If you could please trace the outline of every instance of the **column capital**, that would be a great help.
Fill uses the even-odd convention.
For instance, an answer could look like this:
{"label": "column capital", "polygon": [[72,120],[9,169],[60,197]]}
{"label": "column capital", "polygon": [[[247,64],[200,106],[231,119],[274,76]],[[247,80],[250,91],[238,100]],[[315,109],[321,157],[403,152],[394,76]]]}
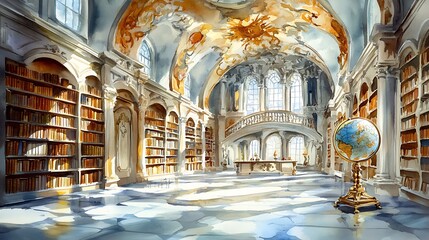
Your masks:
{"label": "column capital", "polygon": [[109,101],[115,104],[117,96],[117,90],[114,88],[106,84],[104,84],[103,87],[104,98]]}
{"label": "column capital", "polygon": [[390,76],[397,76],[399,73],[399,68],[395,66],[388,65],[384,65],[378,64],[376,67],[376,73],[377,77],[385,77],[389,75]]}
{"label": "column capital", "polygon": [[141,94],[140,93],[138,105],[139,109],[139,111],[145,111],[146,108],[148,103],[149,103],[149,100],[145,95]]}

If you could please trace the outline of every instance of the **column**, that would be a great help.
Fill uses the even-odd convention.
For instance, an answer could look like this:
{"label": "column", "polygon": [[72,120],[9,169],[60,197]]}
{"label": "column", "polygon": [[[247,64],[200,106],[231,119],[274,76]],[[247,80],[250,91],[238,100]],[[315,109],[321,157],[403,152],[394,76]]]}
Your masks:
{"label": "column", "polygon": [[238,111],[243,112],[245,111],[244,106],[244,83],[241,83],[239,86],[239,94],[240,92],[239,101],[239,107]]}
{"label": "column", "polygon": [[221,162],[224,160],[223,157],[223,147],[221,143],[225,138],[225,116],[218,115],[216,123],[217,124],[216,129],[218,129],[216,138],[215,139],[216,159],[216,161],[215,166],[219,167]]}
{"label": "column", "polygon": [[137,150],[138,158],[138,164],[136,172],[137,174],[137,181],[139,182],[146,181],[147,179],[146,166],[145,155],[145,151],[146,147],[144,139],[145,139],[145,113],[147,106],[148,99],[143,95],[141,94],[139,98],[138,109],[138,152]]}
{"label": "column", "polygon": [[226,113],[226,108],[225,103],[226,97],[227,97],[225,93],[226,89],[226,80],[224,79],[221,80],[220,99],[220,113],[221,115],[225,115]]}
{"label": "column", "polygon": [[206,169],[206,144],[205,129],[205,125],[203,124],[201,124],[201,130],[202,146],[202,170],[205,171]]}
{"label": "column", "polygon": [[285,99],[284,98],[285,110],[287,111],[291,111],[291,103],[290,99],[291,95],[291,87],[289,83],[286,83],[284,88],[285,94],[284,93]]}
{"label": "column", "polygon": [[106,187],[116,187],[119,180],[119,178],[116,174],[116,149],[115,132],[114,109],[116,101],[117,93],[116,89],[105,84],[103,87],[104,95],[105,117],[105,167]]}
{"label": "column", "polygon": [[185,167],[186,143],[186,123],[187,119],[184,117],[179,117],[179,133],[178,152],[178,164],[177,169],[178,167],[178,173],[181,174],[186,171]]}
{"label": "column", "polygon": [[309,105],[308,94],[308,77],[303,75],[302,74],[303,78],[302,76],[303,82],[302,82],[303,84],[302,85],[303,99],[304,106],[308,106]]}
{"label": "column", "polygon": [[316,85],[317,83],[317,94],[316,92],[317,96],[317,103],[320,107],[322,104],[322,89],[323,91],[322,84],[322,76],[323,72],[320,70],[318,70]]}
{"label": "column", "polygon": [[259,96],[260,104],[259,109],[260,107],[260,111],[265,111],[266,107],[266,103],[265,99],[266,101],[265,95],[266,97],[266,86],[265,88],[264,84],[260,84],[259,86],[260,88],[260,92],[259,90],[260,95]]}
{"label": "column", "polygon": [[377,99],[377,125],[379,129],[381,137],[381,144],[378,152],[376,176],[375,177],[375,181],[380,182],[393,182],[396,176],[395,171],[395,160],[397,159],[396,152],[391,150],[396,144],[397,137],[396,132],[396,94],[396,90],[398,78],[398,69],[384,66],[378,66],[377,72],[378,82],[377,81],[378,88]]}
{"label": "column", "polygon": [[287,132],[283,132],[283,134],[281,134],[282,144],[282,152],[280,157],[279,155],[279,159],[283,159],[283,157],[287,159],[287,157],[288,151],[287,153],[288,147],[287,149],[288,145],[288,139],[286,137]]}

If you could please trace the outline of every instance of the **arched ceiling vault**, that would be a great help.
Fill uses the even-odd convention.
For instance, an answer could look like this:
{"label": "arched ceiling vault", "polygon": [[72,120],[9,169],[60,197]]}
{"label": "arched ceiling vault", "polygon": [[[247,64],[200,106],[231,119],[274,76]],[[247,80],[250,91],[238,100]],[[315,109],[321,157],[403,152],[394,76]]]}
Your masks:
{"label": "arched ceiling vault", "polygon": [[[344,16],[339,17],[336,7],[345,5],[339,0],[164,0],[130,0],[129,5],[123,13],[115,30],[113,48],[134,59],[142,40],[146,36],[162,22],[169,21],[181,34],[174,57],[171,63],[170,78],[170,89],[183,94],[184,80],[194,66],[207,54],[214,51],[219,52],[220,58],[213,66],[206,66],[212,70],[205,80],[204,87],[201,92],[207,108],[207,98],[219,79],[230,69],[240,64],[267,54],[282,54],[302,56],[314,62],[337,84],[338,78],[349,70],[351,50],[350,29],[354,32],[359,30],[361,22],[352,26],[353,21],[346,21],[348,25],[344,24]],[[356,16],[364,12],[365,7],[360,3],[352,3],[349,8],[357,8]],[[316,44],[305,44],[311,43],[315,35],[325,36]],[[359,51],[363,50],[363,44],[355,46],[354,51]],[[332,39],[330,45],[327,43],[326,35]],[[390,0],[377,0],[381,5]],[[328,51],[331,55],[326,56],[327,45],[331,46]],[[333,50],[332,43],[336,46]],[[324,56],[319,55],[324,51]]]}

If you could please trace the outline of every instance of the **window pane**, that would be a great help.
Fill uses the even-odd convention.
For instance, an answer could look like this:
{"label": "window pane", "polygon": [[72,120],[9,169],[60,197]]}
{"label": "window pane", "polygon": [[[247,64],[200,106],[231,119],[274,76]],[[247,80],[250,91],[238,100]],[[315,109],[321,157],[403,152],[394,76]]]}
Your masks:
{"label": "window pane", "polygon": [[297,113],[302,114],[303,112],[303,104],[302,93],[301,78],[299,74],[294,74],[292,77],[292,82],[290,101],[291,99],[291,111]]}
{"label": "window pane", "polygon": [[283,96],[283,88],[281,83],[280,82],[280,77],[277,72],[273,71],[272,71],[269,76],[267,80],[267,106],[269,110],[279,110],[283,109],[283,101],[284,103]]}
{"label": "window pane", "polygon": [[252,140],[249,147],[250,151],[250,154],[249,158],[254,158],[256,153],[260,158],[259,149],[259,141],[257,140]]}
{"label": "window pane", "polygon": [[66,0],[66,5],[68,8],[72,8],[73,6],[73,0]]}
{"label": "window pane", "polygon": [[56,7],[56,16],[57,20],[64,24],[65,22],[65,6],[57,2]]}
{"label": "window pane", "polygon": [[72,9],[77,13],[80,13],[80,0],[74,0],[73,3]]}
{"label": "window pane", "polygon": [[74,29],[78,29],[79,27],[79,15],[77,13],[73,13],[73,24],[72,28]]}
{"label": "window pane", "polygon": [[[64,5],[65,5],[65,0],[57,0],[57,3],[59,2],[60,3]],[[57,5],[58,5],[59,4],[57,4]]]}
{"label": "window pane", "polygon": [[250,114],[259,111],[259,88],[256,80],[254,76],[249,76],[247,81],[248,81],[247,97],[246,112],[248,114]]}
{"label": "window pane", "polygon": [[72,27],[70,28],[74,29],[73,26],[73,13],[70,8],[66,8],[66,20],[65,24],[69,27]]}
{"label": "window pane", "polygon": [[303,137],[294,137],[290,140],[289,145],[289,156],[290,156],[292,160],[297,160],[298,163],[303,163],[304,159],[302,153],[303,155],[304,147],[304,141]]}

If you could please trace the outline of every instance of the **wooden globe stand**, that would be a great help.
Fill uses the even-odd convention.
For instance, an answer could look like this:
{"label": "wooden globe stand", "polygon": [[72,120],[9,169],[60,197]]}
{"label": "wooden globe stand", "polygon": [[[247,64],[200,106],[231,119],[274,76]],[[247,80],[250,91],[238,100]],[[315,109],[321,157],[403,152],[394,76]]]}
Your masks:
{"label": "wooden globe stand", "polygon": [[375,197],[371,196],[365,192],[365,189],[361,183],[361,167],[359,162],[354,162],[352,168],[353,177],[354,181],[354,185],[350,188],[347,194],[338,198],[338,200],[334,202],[334,207],[338,207],[340,203],[341,204],[345,204],[354,207],[354,214],[359,213],[358,208],[364,206],[375,205],[378,210],[382,208],[379,201]]}

